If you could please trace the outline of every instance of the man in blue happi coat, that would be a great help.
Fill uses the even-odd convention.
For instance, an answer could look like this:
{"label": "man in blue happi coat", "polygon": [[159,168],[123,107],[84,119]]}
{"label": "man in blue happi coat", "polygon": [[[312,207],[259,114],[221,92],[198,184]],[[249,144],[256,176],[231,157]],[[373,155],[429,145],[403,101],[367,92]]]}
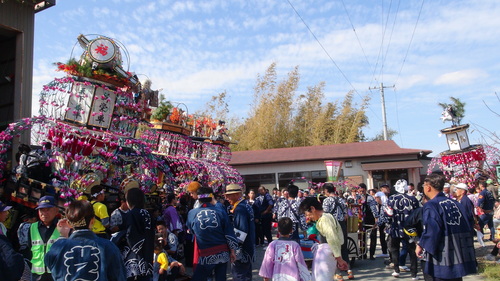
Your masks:
{"label": "man in blue happi coat", "polygon": [[248,281],[252,280],[252,264],[255,259],[255,231],[254,216],[252,208],[244,198],[242,188],[240,185],[233,183],[227,186],[224,195],[231,205],[228,208],[228,214],[233,226],[238,243],[241,248],[236,251],[236,260],[232,265],[231,269],[234,280]]}
{"label": "man in blue happi coat", "polygon": [[198,190],[198,199],[200,203],[199,207],[189,211],[187,221],[188,230],[195,235],[196,242],[198,246],[198,255],[199,253],[198,263],[193,273],[192,280],[205,280],[214,273],[216,281],[226,280],[226,271],[228,261],[235,262],[236,258],[236,250],[238,250],[238,242],[235,236],[234,230],[229,220],[227,213],[221,208],[215,206],[212,202],[213,194],[211,188],[203,187]]}
{"label": "man in blue happi coat", "polygon": [[443,176],[436,174],[432,174],[425,178],[423,187],[425,196],[430,200],[423,206],[423,220],[424,230],[416,250],[417,256],[424,257],[427,261],[423,272],[431,276],[436,280],[451,280],[455,281],[462,280],[463,276],[477,272],[477,265],[471,227],[466,216],[464,207],[458,202],[445,196],[443,190],[445,180]]}
{"label": "man in blue happi coat", "polygon": [[487,188],[487,184],[484,180],[478,183],[481,190],[478,196],[478,205],[483,213],[479,218],[479,226],[480,230],[484,235],[484,227],[487,225],[490,230],[490,239],[492,242],[495,238],[495,228],[493,223],[493,219],[495,199],[491,192]]}
{"label": "man in blue happi coat", "polygon": [[260,244],[264,244],[264,236],[267,240],[267,244],[272,242],[272,234],[271,230],[272,222],[272,215],[273,217],[272,211],[275,203],[272,198],[272,197],[266,190],[265,186],[260,186],[258,190],[259,196],[255,199],[255,203],[259,211],[259,215],[261,219],[261,223],[262,231],[261,236],[256,239],[260,240]]}
{"label": "man in blue happi coat", "polygon": [[415,243],[410,243],[407,236],[404,233],[404,226],[406,218],[415,210],[420,206],[416,198],[407,194],[408,186],[406,179],[399,179],[394,186],[397,193],[390,196],[388,200],[386,209],[385,210],[385,214],[388,219],[387,229],[388,237],[388,244],[391,255],[391,258],[394,265],[394,271],[392,274],[393,277],[399,277],[401,269],[399,265],[399,260],[401,248],[401,243],[408,248],[404,249],[410,252],[410,269],[412,278],[417,278],[417,258],[414,251],[415,247]]}

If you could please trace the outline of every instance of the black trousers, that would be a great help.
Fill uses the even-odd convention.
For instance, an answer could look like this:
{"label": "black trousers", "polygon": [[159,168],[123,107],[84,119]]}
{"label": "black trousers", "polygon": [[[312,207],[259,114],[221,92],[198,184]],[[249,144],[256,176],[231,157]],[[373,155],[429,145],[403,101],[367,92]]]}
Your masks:
{"label": "black trousers", "polygon": [[377,238],[378,228],[373,228],[371,229],[370,238],[370,245],[369,252],[370,258],[374,257],[376,249],[377,243]]}
{"label": "black trousers", "polygon": [[[400,272],[399,265],[399,257],[401,241],[406,238],[393,237],[389,235],[388,237],[388,241],[389,249],[391,253],[391,260],[394,265],[394,271],[398,273]],[[416,246],[415,243],[409,243],[407,240],[408,244],[408,253],[410,256],[410,266],[411,276],[414,277],[417,275],[417,257],[415,251]]]}
{"label": "black trousers", "polygon": [[338,221],[338,222],[341,227],[343,233],[344,241],[344,242],[341,247],[341,253],[342,259],[348,263],[349,265],[349,251],[347,247],[348,241],[347,222],[346,220],[342,221]]}
{"label": "black trousers", "polygon": [[39,275],[39,274],[32,273],[32,281],[53,281],[53,279],[51,273],[44,273]]}
{"label": "black trousers", "polygon": [[381,225],[378,226],[380,240],[381,248],[383,254],[387,254],[388,252],[387,253],[388,248],[387,243],[385,229],[385,224]]}
{"label": "black trousers", "polygon": [[262,230],[262,223],[260,219],[258,223],[256,221],[255,226],[255,243],[256,245],[260,245],[264,243],[264,236]]}
{"label": "black trousers", "polygon": [[262,242],[264,241],[263,238],[264,236],[267,240],[269,244],[270,243],[272,242],[272,235],[271,231],[272,221],[272,216],[271,214],[267,215],[267,214],[263,216],[262,217],[262,230],[263,234],[262,238]]}
{"label": "black trousers", "polygon": [[434,278],[428,274],[427,275],[424,271],[426,265],[426,261],[425,260],[421,260],[421,265],[423,276],[425,281],[434,281]]}

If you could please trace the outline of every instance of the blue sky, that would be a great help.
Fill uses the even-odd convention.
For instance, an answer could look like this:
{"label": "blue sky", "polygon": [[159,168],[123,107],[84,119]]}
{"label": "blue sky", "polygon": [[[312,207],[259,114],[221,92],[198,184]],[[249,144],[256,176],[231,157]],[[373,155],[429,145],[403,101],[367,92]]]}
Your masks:
{"label": "blue sky", "polygon": [[356,101],[368,94],[372,98],[367,113],[370,124],[364,131],[367,137],[373,137],[382,131],[380,91],[369,89],[380,85],[396,87],[384,89],[388,127],[399,132],[393,139],[402,147],[433,150],[432,156],[448,149],[445,136],[439,136],[440,130],[451,125],[440,121],[441,108],[436,104],[449,101],[450,96],[459,98],[466,103],[466,115],[462,122],[472,124],[469,133],[470,143],[491,143],[487,132],[497,132],[499,116],[489,111],[485,103],[500,114],[500,103],[494,92],[500,92],[500,52],[499,48],[500,28],[500,2],[493,0],[453,0],[449,1],[393,0],[234,0],[181,1],[109,0],[58,0],[56,6],[36,14],[33,93],[35,105],[43,85],[64,74],[55,72],[54,62],[66,62],[71,57],[79,57],[82,50],[76,43],[77,36],[97,34],[114,38],[125,46],[131,61],[123,66],[143,80],[148,77],[152,80],[154,89],[161,89],[168,100],[185,103],[191,112],[197,111],[214,95],[226,90],[229,96],[230,115],[244,118],[252,102],[253,90],[258,74],[263,74],[271,62],[276,62],[281,78],[298,65],[301,76],[299,94],[324,80],[326,101],[342,99],[347,92],[354,90]]}

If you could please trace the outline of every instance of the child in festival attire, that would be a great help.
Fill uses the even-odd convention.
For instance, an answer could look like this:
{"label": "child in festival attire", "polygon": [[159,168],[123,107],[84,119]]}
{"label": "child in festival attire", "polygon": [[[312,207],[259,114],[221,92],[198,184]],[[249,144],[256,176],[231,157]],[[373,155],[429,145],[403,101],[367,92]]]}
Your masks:
{"label": "child in festival attire", "polygon": [[172,257],[176,259],[180,259],[178,252],[179,243],[176,235],[168,230],[166,223],[162,220],[156,222],[156,230],[158,235],[163,239],[164,249],[166,251],[167,255]]}
{"label": "child in festival attire", "polygon": [[153,267],[154,269],[153,280],[156,281],[165,281],[169,264],[167,255],[163,248],[164,247],[163,243],[163,239],[158,239],[160,238],[157,234],[157,236],[154,247],[154,263]]}
{"label": "child in festival attire", "polygon": [[155,244],[154,248],[153,281],[172,281],[176,279],[179,274],[184,274],[185,270],[184,266],[173,258],[167,254],[166,250],[164,250],[165,245],[165,241],[159,232],[156,236]]}
{"label": "child in festival attire", "polygon": [[304,260],[300,245],[296,242],[290,239],[290,235],[293,229],[293,223],[291,219],[287,217],[284,217],[278,220],[278,229],[280,236],[280,238],[271,242],[267,249],[260,269],[259,274],[266,281],[272,280],[309,281],[311,277]]}
{"label": "child in festival attire", "polygon": [[305,198],[300,205],[300,211],[304,213],[309,221],[316,221],[316,227],[319,233],[319,239],[320,243],[313,248],[313,256],[314,254],[312,269],[313,280],[318,281],[332,281],[337,268],[340,270],[348,270],[348,263],[342,259],[341,252],[341,245],[344,243],[343,234],[341,227],[337,221],[331,214],[323,212],[322,203],[314,198]]}

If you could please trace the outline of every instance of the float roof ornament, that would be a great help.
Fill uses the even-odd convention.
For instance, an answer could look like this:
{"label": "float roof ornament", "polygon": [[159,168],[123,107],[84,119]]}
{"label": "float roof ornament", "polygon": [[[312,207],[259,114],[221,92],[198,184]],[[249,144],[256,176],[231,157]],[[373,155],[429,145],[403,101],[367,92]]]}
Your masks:
{"label": "float roof ornament", "polygon": [[[93,40],[89,40],[86,36],[81,34],[77,38],[79,45],[86,51],[81,55],[79,63],[83,65],[90,63],[93,70],[98,69],[107,69],[115,71],[122,76],[127,78],[133,85],[137,85],[139,81],[135,75],[131,75],[122,67],[122,57],[119,45],[115,39],[100,35]],[[121,48],[125,49],[122,45]]]}
{"label": "float roof ornament", "polygon": [[451,121],[452,123],[452,127],[455,127],[460,125],[461,121],[464,117],[465,111],[465,103],[461,101],[458,98],[450,97],[450,100],[453,102],[449,104],[447,103],[439,103],[437,104],[443,108],[441,119],[443,122],[447,121]]}

